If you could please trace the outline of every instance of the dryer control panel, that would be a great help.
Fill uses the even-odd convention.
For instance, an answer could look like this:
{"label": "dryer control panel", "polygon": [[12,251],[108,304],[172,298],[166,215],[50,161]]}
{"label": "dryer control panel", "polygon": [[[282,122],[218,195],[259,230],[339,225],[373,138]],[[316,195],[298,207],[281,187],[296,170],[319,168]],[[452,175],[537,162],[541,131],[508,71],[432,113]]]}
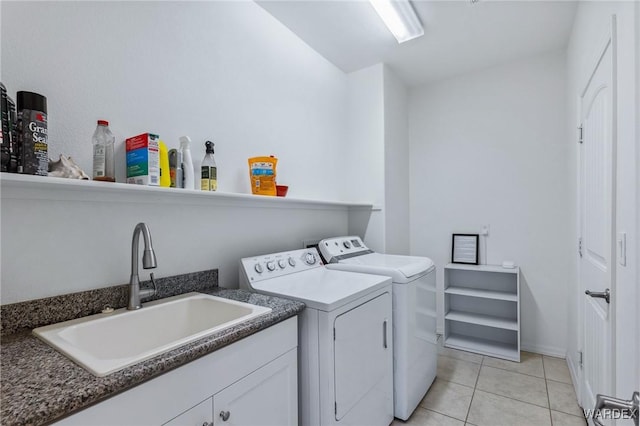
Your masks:
{"label": "dryer control panel", "polygon": [[363,242],[359,236],[345,236],[343,237],[338,237],[321,240],[318,246],[323,257],[327,263],[336,263],[341,260],[352,257],[373,253]]}
{"label": "dryer control panel", "polygon": [[321,258],[316,248],[302,249],[271,254],[244,258],[240,262],[240,270],[241,276],[252,282],[268,279],[299,272],[323,266]]}

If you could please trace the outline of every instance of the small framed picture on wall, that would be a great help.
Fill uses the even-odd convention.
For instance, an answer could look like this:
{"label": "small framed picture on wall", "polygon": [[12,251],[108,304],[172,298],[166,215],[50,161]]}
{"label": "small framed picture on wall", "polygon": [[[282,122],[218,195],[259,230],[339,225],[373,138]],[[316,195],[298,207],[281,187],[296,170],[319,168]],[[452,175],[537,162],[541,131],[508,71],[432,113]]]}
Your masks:
{"label": "small framed picture on wall", "polygon": [[477,265],[479,257],[479,247],[478,249],[479,234],[452,234],[452,263],[467,264],[472,264]]}

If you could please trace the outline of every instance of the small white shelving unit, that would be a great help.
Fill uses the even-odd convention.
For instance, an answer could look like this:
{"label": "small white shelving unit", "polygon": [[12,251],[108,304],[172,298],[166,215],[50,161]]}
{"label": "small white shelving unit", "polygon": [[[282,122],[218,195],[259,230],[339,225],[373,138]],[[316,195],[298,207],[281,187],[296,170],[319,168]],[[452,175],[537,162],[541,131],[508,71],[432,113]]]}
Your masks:
{"label": "small white shelving unit", "polygon": [[519,268],[509,269],[492,265],[479,265],[447,264],[444,270],[445,347],[459,349],[513,361],[520,362],[520,289]]}

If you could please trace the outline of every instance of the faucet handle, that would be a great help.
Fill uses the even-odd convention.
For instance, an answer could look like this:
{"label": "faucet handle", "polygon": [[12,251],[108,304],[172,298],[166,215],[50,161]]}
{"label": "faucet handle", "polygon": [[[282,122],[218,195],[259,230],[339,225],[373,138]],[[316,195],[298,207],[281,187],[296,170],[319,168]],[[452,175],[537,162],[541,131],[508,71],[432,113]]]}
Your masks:
{"label": "faucet handle", "polygon": [[154,275],[152,272],[150,275],[150,280],[153,286],[153,289],[146,288],[144,289],[140,289],[139,292],[139,296],[141,299],[144,298],[148,298],[156,295],[157,293],[157,286],[154,279]]}
{"label": "faucet handle", "polygon": [[157,293],[157,287],[156,283],[154,279],[154,273],[150,273],[150,280],[153,286],[153,294],[151,295],[156,295]]}

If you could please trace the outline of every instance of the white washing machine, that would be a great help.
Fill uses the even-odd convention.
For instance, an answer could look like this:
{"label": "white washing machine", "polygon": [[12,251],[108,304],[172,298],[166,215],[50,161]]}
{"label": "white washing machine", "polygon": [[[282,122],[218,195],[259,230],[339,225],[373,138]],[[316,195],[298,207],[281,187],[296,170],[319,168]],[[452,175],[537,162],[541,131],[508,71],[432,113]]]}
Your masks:
{"label": "white washing machine", "polygon": [[303,301],[307,307],[299,316],[299,402],[300,424],[304,426],[348,425],[357,426],[388,426],[393,420],[393,375],[392,290],[391,279],[387,277],[331,270],[324,266],[316,249],[310,248],[241,259],[240,270],[240,287],[261,293]]}
{"label": "white washing machine", "polygon": [[394,416],[405,421],[409,418],[434,381],[437,371],[436,297],[436,277],[435,266],[429,258],[423,257],[391,255],[377,253],[367,248],[358,236],[348,236],[322,240],[319,244],[320,252],[327,263],[326,267],[334,270],[349,271],[389,276],[393,279],[394,365]]}

